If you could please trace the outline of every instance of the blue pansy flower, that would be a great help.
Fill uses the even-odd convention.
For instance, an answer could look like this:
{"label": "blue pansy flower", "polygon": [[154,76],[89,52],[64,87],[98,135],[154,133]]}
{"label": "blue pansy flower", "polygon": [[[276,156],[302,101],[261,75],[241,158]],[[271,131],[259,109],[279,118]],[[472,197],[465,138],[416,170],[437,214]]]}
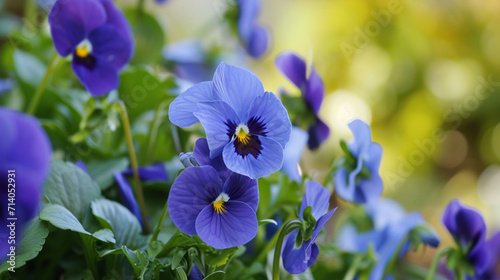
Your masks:
{"label": "blue pansy flower", "polygon": [[473,267],[474,275],[468,275],[468,279],[496,279],[489,276],[495,276],[495,270],[498,263],[498,251],[491,251],[499,248],[500,242],[497,237],[493,237],[490,241],[486,241],[486,225],[480,213],[472,209],[466,207],[461,204],[459,200],[455,199],[449,203],[444,212],[442,219],[443,223],[453,237],[456,243],[459,247],[458,251],[464,254],[463,257],[467,263]]}
{"label": "blue pansy flower", "polygon": [[[132,187],[126,177],[133,177],[133,170],[130,168],[120,172],[115,172],[113,175],[118,184],[119,195],[123,203],[137,218],[143,227],[144,225],[140,208],[134,195]],[[147,182],[158,181],[168,181],[168,176],[163,163],[157,163],[146,167],[138,167],[138,172],[140,180]]]}
{"label": "blue pansy flower", "polygon": [[347,201],[362,204],[370,201],[379,197],[383,190],[383,183],[379,174],[379,170],[382,154],[382,147],[377,143],[372,142],[370,127],[361,120],[355,120],[348,124],[354,136],[354,140],[347,145],[348,152],[343,163],[336,172],[334,176],[335,190],[339,197]]}
{"label": "blue pansy flower", "polygon": [[222,249],[246,244],[256,236],[258,225],[256,214],[259,198],[257,180],[233,172],[227,179],[223,180],[215,168],[210,165],[196,167],[188,167],[175,180],[171,188],[168,199],[168,209],[172,220],[179,230],[188,234],[197,234],[207,244],[218,249]]}
{"label": "blue pansy flower", "polygon": [[411,246],[416,245],[411,243],[410,233],[418,227],[425,228],[425,230],[419,230],[418,234],[422,243],[435,247],[439,245],[439,239],[430,227],[429,228],[421,214],[416,212],[408,213],[395,201],[388,199],[381,199],[364,205],[365,212],[373,223],[373,229],[366,231],[359,231],[355,225],[351,223],[344,225],[339,232],[337,236],[337,244],[343,250],[354,253],[367,253],[371,245],[376,254],[376,261],[370,270],[368,280],[387,279],[383,275],[390,276],[390,272],[386,271],[388,264],[395,258],[399,258],[403,257]]}
{"label": "blue pansy flower", "polygon": [[[2,134],[0,138],[0,172],[1,176],[0,189],[0,197],[2,206],[0,210],[0,220],[2,224],[0,228],[0,261],[4,260],[8,253],[11,245],[9,245],[8,240],[10,229],[7,225],[11,222],[7,218],[15,218],[16,245],[18,242],[26,225],[37,213],[39,209],[40,196],[42,192],[43,184],[49,173],[52,154],[51,144],[45,132],[37,119],[6,108],[0,107],[0,130]],[[10,215],[8,209],[9,198],[11,198],[9,188],[15,190],[15,198],[13,202],[15,203],[15,215]]]}
{"label": "blue pansy flower", "polygon": [[301,90],[302,96],[308,110],[313,116],[313,121],[309,124],[308,129],[309,136],[308,145],[309,149],[313,150],[318,148],[328,137],[330,132],[328,127],[318,116],[321,105],[324,98],[324,85],[322,80],[313,67],[311,69],[309,76],[307,76],[306,64],[304,60],[295,54],[290,52],[284,52],[277,57],[275,61],[276,67],[291,81]]}
{"label": "blue pansy flower", "polygon": [[258,16],[260,10],[261,0],[236,0],[238,7],[238,14],[237,25],[238,33],[245,46],[245,48],[249,55],[256,58],[261,56],[267,50],[269,42],[269,33],[264,27],[256,23],[256,19]]}
{"label": "blue pansy flower", "polygon": [[332,216],[336,209],[336,208],[328,212],[330,195],[328,190],[315,181],[306,182],[306,191],[300,207],[299,217],[303,219],[304,210],[308,207],[312,208],[312,215],[316,221],[316,223],[310,239],[303,242],[300,247],[295,248],[296,238],[299,231],[297,228],[284,238],[282,252],[283,266],[289,273],[298,274],[303,272],[314,263],[319,253],[319,249],[315,241],[325,224]]}
{"label": "blue pansy flower", "polygon": [[130,26],[124,16],[115,6],[112,0],[74,0],[70,1],[58,0],[53,6],[49,14],[49,22],[53,41],[58,54],[64,57],[69,55],[73,56],[72,65],[73,71],[90,94],[94,96],[101,96],[118,87],[119,83],[118,73],[129,61],[133,55],[134,43]]}
{"label": "blue pansy flower", "polygon": [[302,176],[299,164],[304,149],[307,144],[308,139],[308,135],[305,131],[300,128],[293,126],[291,131],[291,135],[289,143],[286,146],[284,150],[284,158],[283,165],[281,171],[285,173],[292,180],[300,183]]}
{"label": "blue pansy flower", "polygon": [[289,140],[291,131],[291,124],[286,110],[280,101],[273,93],[264,91],[262,84],[258,78],[250,72],[242,68],[231,66],[221,63],[214,74],[213,82],[204,82],[190,88],[175,99],[169,107],[169,117],[172,123],[182,127],[188,127],[200,121],[205,129],[211,158],[221,155],[226,166],[230,170],[250,177],[254,179],[262,177],[280,169],[283,162],[283,149]]}

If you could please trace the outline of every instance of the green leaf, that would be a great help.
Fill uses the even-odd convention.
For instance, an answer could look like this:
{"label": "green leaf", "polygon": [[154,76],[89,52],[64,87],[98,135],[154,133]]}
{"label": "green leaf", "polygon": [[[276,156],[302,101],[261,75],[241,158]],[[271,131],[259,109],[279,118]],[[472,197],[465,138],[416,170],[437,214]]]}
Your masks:
{"label": "green leaf", "polygon": [[107,229],[102,229],[92,234],[95,238],[103,242],[110,243],[116,243],[113,232],[111,230]]}
{"label": "green leaf", "polygon": [[41,211],[40,215],[40,219],[46,221],[50,223],[54,226],[61,229],[65,230],[69,230],[88,235],[92,234],[84,229],[82,225],[74,215],[67,209],[60,205],[54,204],[49,204]]}
{"label": "green leaf", "polygon": [[131,123],[132,123],[141,115],[147,111],[152,110],[156,110],[159,105],[164,101],[169,99],[173,100],[175,96],[168,94],[168,90],[175,86],[175,84],[172,79],[168,79],[160,81],[157,76],[142,68],[134,67],[120,73],[120,85],[118,89],[119,97],[125,103]]}
{"label": "green leaf", "polygon": [[176,279],[182,280],[186,280],[188,279],[186,274],[183,268],[182,267],[178,267],[175,269],[176,275]]}
{"label": "green leaf", "polygon": [[122,249],[125,255],[129,261],[133,268],[136,275],[136,276],[140,276],[146,269],[149,263],[149,261],[145,255],[144,256],[145,253],[140,251],[140,250],[133,251],[129,249],[125,246],[123,246]]}
{"label": "green leaf", "polygon": [[131,26],[136,44],[134,57],[132,59],[132,64],[147,64],[153,62],[158,62],[161,58],[162,49],[165,44],[165,37],[163,29],[154,16],[143,11],[139,13],[136,8],[125,10],[124,13],[128,20]]}
{"label": "green leaf", "polygon": [[[36,217],[25,226],[24,232],[19,240],[21,241],[17,247],[16,245],[15,269],[22,267],[26,262],[35,258],[39,253],[42,249],[49,232],[47,225],[37,217]],[[6,271],[10,266],[7,260],[0,265],[0,273]]]}
{"label": "green leaf", "polygon": [[59,161],[53,161],[49,177],[45,184],[44,191],[45,198],[51,203],[63,206],[67,209],[84,225],[86,225],[86,223],[90,202],[100,197],[100,189],[88,175],[78,167],[71,163]]}
{"label": "green leaf", "polygon": [[237,251],[238,251],[238,247],[232,247],[227,249],[219,250],[213,250],[215,251],[211,253],[207,251],[205,255],[206,259],[206,263],[213,266],[221,266],[227,263],[227,262],[231,256],[232,255]]}
{"label": "green leaf", "polygon": [[140,247],[145,243],[145,238],[141,234],[142,231],[141,226],[138,220],[129,210],[119,203],[105,199],[99,199],[92,202],[91,206],[93,214],[97,217],[102,226],[113,231],[117,247],[126,246],[135,249]]}
{"label": "green leaf", "polygon": [[106,189],[112,185],[114,181],[113,173],[116,172],[125,170],[128,166],[129,162],[127,158],[113,158],[115,159],[101,160],[94,160],[87,163],[86,166],[87,170],[91,177],[92,177],[102,190]]}
{"label": "green leaf", "polygon": [[220,280],[224,279],[226,273],[223,271],[215,271],[204,278],[204,280]]}
{"label": "green leaf", "polygon": [[15,50],[13,57],[15,69],[18,78],[24,82],[36,88],[41,82],[46,71],[46,66],[39,60],[35,57],[28,53],[24,52],[20,50]]}
{"label": "green leaf", "polygon": [[180,265],[181,261],[184,257],[187,251],[187,249],[183,248],[178,248],[174,253],[172,260],[172,264],[171,265],[172,269],[175,269]]}

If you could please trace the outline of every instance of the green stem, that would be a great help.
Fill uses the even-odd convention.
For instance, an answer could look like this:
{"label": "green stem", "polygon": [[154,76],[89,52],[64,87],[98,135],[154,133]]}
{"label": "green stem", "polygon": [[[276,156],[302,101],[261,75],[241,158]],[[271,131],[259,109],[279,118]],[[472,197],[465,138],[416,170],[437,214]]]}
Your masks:
{"label": "green stem", "polygon": [[277,241],[276,246],[274,253],[272,277],[273,280],[279,280],[279,269],[281,253],[283,242],[285,237],[294,230],[297,229],[301,228],[303,224],[301,220],[297,218],[291,220],[284,224],[281,230]]}
{"label": "green stem", "polygon": [[[273,236],[273,238],[268,242],[267,242],[265,247],[260,253],[257,257],[254,262],[262,263],[266,257],[268,252],[274,247],[276,243],[279,236],[280,235],[275,233]],[[291,213],[287,219],[285,220],[287,220],[291,219],[294,215],[294,213]]]}
{"label": "green stem", "polygon": [[29,106],[28,113],[32,115],[34,115],[36,111],[38,105],[43,92],[53,71],[54,66],[56,60],[58,56],[57,52],[55,52],[50,61],[44,76],[41,83],[37,89]]}
{"label": "green stem", "polygon": [[138,16],[141,16],[143,14],[144,4],[144,0],[139,0],[137,6]]}
{"label": "green stem", "polygon": [[426,280],[430,280],[434,279],[434,276],[440,259],[444,256],[448,254],[451,250],[451,248],[447,247],[440,249],[435,256],[432,262],[427,275]]}
{"label": "green stem", "polygon": [[162,226],[168,214],[168,209],[167,200],[164,205],[164,207],[161,214],[160,220],[159,220],[154,232],[151,239],[151,243],[156,242],[157,239],[160,232],[162,228]]}
{"label": "green stem", "polygon": [[162,111],[168,106],[169,102],[165,101],[160,104],[155,113],[155,115],[150,128],[150,133],[148,134],[147,143],[148,143],[147,148],[146,157],[145,159],[148,163],[152,161],[154,153],[157,135],[160,122],[160,116]]}
{"label": "green stem", "polygon": [[129,155],[132,167],[135,183],[133,186],[134,193],[138,201],[141,211],[141,215],[144,225],[144,233],[147,234],[150,232],[150,229],[148,221],[147,216],[144,197],[142,188],[139,177],[137,160],[135,154],[130,124],[128,117],[127,111],[124,102],[120,100],[115,103],[117,106],[122,117],[126,140],[129,152]]}

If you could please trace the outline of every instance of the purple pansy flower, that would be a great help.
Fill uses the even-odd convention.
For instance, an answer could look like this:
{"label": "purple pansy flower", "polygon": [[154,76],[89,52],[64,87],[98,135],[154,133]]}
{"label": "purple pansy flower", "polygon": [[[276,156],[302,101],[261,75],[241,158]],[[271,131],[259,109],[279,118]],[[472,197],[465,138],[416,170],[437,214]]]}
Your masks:
{"label": "purple pansy flower", "polygon": [[205,129],[210,150],[210,159],[222,155],[225,166],[232,171],[248,176],[254,179],[259,178],[279,170],[283,162],[283,148],[290,139],[291,124],[287,112],[280,101],[273,93],[264,91],[262,84],[258,78],[250,72],[242,68],[231,66],[221,63],[214,74],[213,82],[205,82],[195,85],[179,96],[172,102],[169,108],[169,117],[171,122],[182,127],[188,127],[200,121]]}
{"label": "purple pansy flower", "polygon": [[[120,172],[116,172],[113,174],[118,184],[118,188],[121,199],[123,203],[138,219],[142,226],[144,226],[140,209],[136,199],[135,198],[132,187],[126,177],[130,177],[133,176],[133,170],[130,168]],[[149,182],[150,181],[168,181],[168,176],[163,163],[157,163],[146,167],[138,167],[139,178],[143,181]]]}
{"label": "purple pansy flower", "polygon": [[295,247],[296,238],[299,231],[298,229],[293,231],[285,237],[283,244],[282,255],[284,268],[290,273],[294,274],[298,274],[303,272],[314,263],[319,253],[319,249],[315,242],[316,239],[326,223],[331,217],[335,211],[336,208],[328,212],[330,195],[328,190],[315,181],[311,181],[306,184],[306,191],[300,208],[299,217],[303,219],[303,214],[305,209],[310,206],[312,209],[311,215],[316,219],[316,224],[310,239],[303,242],[299,248]]}
{"label": "purple pansy flower", "polygon": [[258,225],[256,214],[259,199],[257,181],[233,172],[226,180],[222,180],[219,174],[214,167],[207,165],[198,167],[190,167],[184,170],[176,179],[171,188],[168,199],[168,209],[172,220],[179,230],[188,234],[197,234],[207,244],[218,249],[222,249],[246,244],[256,236]]}
{"label": "purple pansy flower", "polygon": [[[0,220],[3,225],[0,229],[0,261],[5,258],[11,245],[9,245],[8,240],[10,229],[6,226],[10,223],[6,218],[15,218],[16,243],[17,245],[27,222],[37,214],[44,181],[49,174],[52,151],[50,142],[45,132],[40,125],[37,119],[6,108],[0,107],[0,130],[2,134],[0,138],[0,167],[1,181],[0,196],[2,207],[0,210]],[[14,190],[15,216],[8,215],[7,203],[12,196],[9,196],[10,190]]]}
{"label": "purple pansy flower", "polygon": [[496,279],[491,277],[497,277],[495,270],[498,263],[498,249],[500,249],[500,237],[495,236],[486,242],[486,226],[481,214],[474,210],[463,206],[457,198],[449,203],[444,212],[442,219],[443,223],[453,237],[459,247],[459,251],[464,254],[465,261],[472,265],[474,269],[474,275],[468,275],[468,279]]}
{"label": "purple pansy flower", "polygon": [[276,67],[291,81],[301,90],[302,98],[309,110],[314,116],[314,121],[309,125],[308,130],[309,135],[308,146],[311,150],[317,149],[328,137],[330,132],[328,127],[318,116],[319,112],[324,96],[324,85],[322,80],[313,67],[311,69],[309,76],[307,78],[306,64],[303,59],[291,52],[284,52],[277,57],[275,61]]}
{"label": "purple pansy flower", "polygon": [[409,233],[418,227],[422,227],[428,229],[424,231],[419,230],[418,233],[422,242],[433,247],[437,247],[439,243],[439,239],[428,226],[420,213],[414,212],[408,213],[395,201],[387,199],[381,199],[365,205],[365,211],[373,224],[373,229],[366,231],[359,231],[354,224],[349,223],[342,227],[337,236],[337,243],[343,251],[355,253],[367,253],[371,245],[376,253],[376,261],[370,271],[368,279],[371,280],[382,279],[388,264],[395,258],[402,258],[412,244]]}
{"label": "purple pansy flower", "polygon": [[260,10],[261,0],[236,0],[238,5],[238,14],[237,27],[240,38],[245,45],[245,48],[249,55],[256,58],[261,56],[265,52],[268,47],[269,35],[268,31],[262,26],[255,22]]}
{"label": "purple pansy flower", "polygon": [[293,126],[291,131],[291,135],[289,143],[286,146],[284,150],[284,160],[283,165],[281,171],[285,173],[292,180],[300,183],[302,176],[300,169],[299,163],[304,149],[307,143],[308,139],[308,135],[305,131],[300,128]]}
{"label": "purple pansy flower", "polygon": [[131,29],[123,14],[116,8],[112,0],[76,0],[68,1],[58,0],[52,8],[49,14],[49,22],[53,41],[58,54],[64,57],[73,54],[72,67],[74,72],[90,94],[94,96],[101,96],[118,87],[119,83],[118,73],[129,61],[133,55],[134,43]]}
{"label": "purple pansy flower", "polygon": [[383,190],[383,183],[379,174],[379,170],[382,154],[382,147],[377,143],[372,142],[370,128],[367,124],[360,120],[355,120],[348,124],[354,136],[354,140],[347,145],[350,155],[346,155],[344,163],[336,172],[334,176],[335,186],[336,193],[344,200],[360,204],[368,202],[379,197]]}

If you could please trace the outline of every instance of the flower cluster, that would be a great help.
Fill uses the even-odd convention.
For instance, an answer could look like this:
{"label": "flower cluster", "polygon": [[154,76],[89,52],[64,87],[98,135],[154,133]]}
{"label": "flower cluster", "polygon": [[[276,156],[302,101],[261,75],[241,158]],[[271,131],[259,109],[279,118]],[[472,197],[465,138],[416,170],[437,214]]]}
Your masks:
{"label": "flower cluster", "polygon": [[174,100],[169,108],[169,117],[172,123],[182,127],[187,127],[199,122],[205,128],[211,159],[222,154],[225,165],[232,171],[255,179],[277,171],[282,167],[283,159],[283,150],[290,137],[291,127],[287,112],[279,100],[273,93],[264,91],[262,84],[258,78],[247,70],[221,63],[215,72],[213,82],[203,82],[189,89]]}

